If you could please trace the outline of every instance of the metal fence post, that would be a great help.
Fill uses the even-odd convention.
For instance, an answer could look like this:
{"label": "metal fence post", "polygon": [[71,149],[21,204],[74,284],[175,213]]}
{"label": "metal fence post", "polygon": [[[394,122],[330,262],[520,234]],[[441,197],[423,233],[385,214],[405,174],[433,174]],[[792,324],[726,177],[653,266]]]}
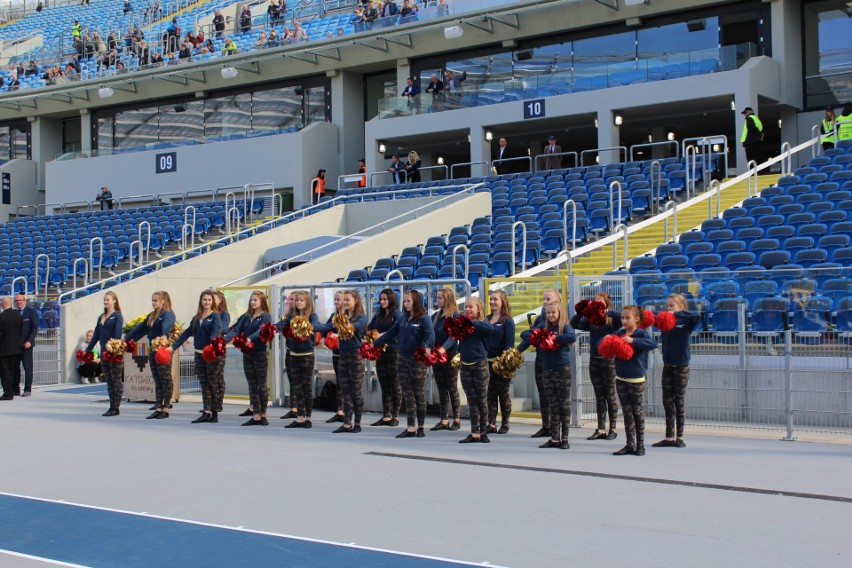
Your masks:
{"label": "metal fence post", "polygon": [[[581,392],[580,385],[581,378],[580,374],[581,364],[581,351],[579,347],[579,340],[571,348],[573,353],[572,357],[571,370],[573,379],[571,386],[571,413],[572,418],[571,423],[571,427],[577,428],[581,426],[581,411],[580,396]],[[549,425],[544,426],[549,428]]]}
{"label": "metal fence post", "polygon": [[793,396],[792,359],[792,330],[789,329],[784,332],[785,348],[785,403],[786,425],[786,437],[782,439],[785,441],[795,441],[796,439],[793,434],[793,405],[792,400]]}

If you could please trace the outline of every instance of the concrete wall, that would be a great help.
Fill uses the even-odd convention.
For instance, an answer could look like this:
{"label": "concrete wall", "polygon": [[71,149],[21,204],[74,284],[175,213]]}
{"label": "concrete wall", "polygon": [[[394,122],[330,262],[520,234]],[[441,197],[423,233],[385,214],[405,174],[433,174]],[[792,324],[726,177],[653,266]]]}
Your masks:
{"label": "concrete wall", "polygon": [[[313,123],[300,132],[240,140],[227,141],[66,161],[53,161],[46,165],[46,201],[59,203],[94,199],[101,186],[107,185],[115,197],[159,193],[182,192],[238,186],[248,183],[271,183],[277,188],[294,188],[294,203],[296,208],[309,201],[309,184],[319,168],[328,168],[328,178],[336,175],[334,168],[327,166],[329,150],[337,148],[338,127],[330,123]],[[155,174],[155,154],[175,151],[177,160],[176,172]]]}
{"label": "concrete wall", "polygon": [[[0,173],[9,173],[11,177],[11,204],[0,204],[0,222],[8,222],[11,216],[15,215],[18,207],[43,202],[43,195],[38,191],[37,176],[37,166],[36,162],[29,160],[15,159],[0,166]],[[32,209],[25,214],[33,214]]]}

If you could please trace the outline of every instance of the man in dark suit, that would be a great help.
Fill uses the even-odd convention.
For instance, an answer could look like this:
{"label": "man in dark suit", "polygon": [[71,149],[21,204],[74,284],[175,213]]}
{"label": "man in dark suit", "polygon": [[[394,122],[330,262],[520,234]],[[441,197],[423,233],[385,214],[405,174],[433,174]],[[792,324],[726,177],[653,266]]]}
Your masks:
{"label": "man in dark suit", "polygon": [[556,143],[557,141],[555,136],[551,135],[548,139],[548,143],[543,152],[548,156],[545,159],[545,169],[553,170],[561,168],[562,158],[561,154],[562,152],[562,147]]}
{"label": "man in dark suit", "polygon": [[12,299],[7,296],[0,299],[0,307],[3,311],[0,315],[0,380],[3,390],[3,395],[0,400],[13,400],[15,389],[13,378],[13,369],[19,365],[21,346],[21,333],[23,322],[21,315],[17,311],[12,309]]}
{"label": "man in dark suit", "polygon": [[506,160],[514,157],[508,147],[507,140],[504,136],[499,139],[499,144],[494,154],[493,160],[494,164],[494,169],[498,175],[508,174],[513,172],[513,167],[514,161],[508,162],[502,162],[502,160]]}
{"label": "man in dark suit", "polygon": [[[15,309],[21,316],[23,321],[21,335],[21,360],[24,371],[24,389],[22,395],[25,397],[31,396],[31,392],[33,381],[33,350],[38,330],[39,318],[39,313],[34,308],[27,306],[26,296],[18,293],[15,297]],[[13,380],[15,388],[15,395],[20,394],[20,364],[13,369]]]}

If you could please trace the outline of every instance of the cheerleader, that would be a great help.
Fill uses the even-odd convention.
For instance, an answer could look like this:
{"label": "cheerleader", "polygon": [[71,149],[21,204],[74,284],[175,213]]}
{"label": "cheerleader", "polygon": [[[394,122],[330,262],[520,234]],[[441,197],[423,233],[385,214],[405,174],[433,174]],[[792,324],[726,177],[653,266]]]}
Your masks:
{"label": "cheerleader", "polygon": [[491,324],[485,321],[485,311],[482,302],[477,298],[469,298],[465,304],[465,316],[472,321],[474,328],[474,333],[459,340],[459,349],[461,364],[460,374],[462,386],[467,397],[472,433],[458,443],[490,443],[487,433],[488,405],[487,398],[489,378],[489,366],[487,358],[487,343],[492,328]]}
{"label": "cheerleader", "polygon": [[[460,429],[460,400],[458,388],[458,370],[452,366],[452,361],[458,351],[458,342],[447,334],[445,322],[458,316],[457,305],[454,290],[450,287],[445,287],[438,290],[436,302],[438,309],[432,316],[432,321],[434,330],[436,350],[440,353],[446,353],[446,362],[433,365],[433,374],[439,394],[440,402],[440,421],[429,430],[433,431],[446,430],[456,431]],[[449,413],[451,409],[453,420],[452,424],[449,423]]]}
{"label": "cheerleader", "polygon": [[633,348],[633,355],[629,360],[615,359],[616,386],[622,410],[625,428],[626,444],[621,450],[616,451],[612,455],[624,455],[631,454],[640,456],[645,455],[644,440],[644,429],[645,425],[644,410],[645,376],[647,368],[649,352],[657,347],[657,343],[648,332],[639,327],[643,318],[643,310],[633,304],[623,308],[621,314],[622,329],[615,333]]}
{"label": "cheerleader", "polygon": [[201,388],[203,409],[201,415],[191,423],[218,423],[218,412],[214,398],[217,387],[213,385],[217,380],[215,373],[216,361],[209,362],[203,357],[202,350],[210,344],[212,339],[220,336],[222,331],[221,315],[214,309],[215,295],[211,290],[205,290],[200,294],[197,312],[188,326],[168,349],[172,352],[178,350],[190,336],[194,338],[194,364],[197,377]]}
{"label": "cheerleader", "polygon": [[319,326],[318,317],[314,311],[310,294],[306,291],[296,291],[292,295],[289,311],[282,321],[277,325],[278,330],[285,332],[286,357],[288,374],[291,378],[291,404],[295,405],[296,411],[296,419],[284,428],[312,428],[311,420],[313,401],[313,376],[315,363],[314,344],[314,333],[305,339],[299,339],[285,331],[291,326],[293,318],[300,317],[306,318],[314,329]]}
{"label": "cheerleader", "polygon": [[[214,406],[216,412],[222,412],[225,392],[226,388],[225,373],[227,355],[226,353],[216,358],[213,374],[215,380],[210,384],[214,389],[212,394]],[[230,315],[226,299],[224,295],[221,291],[216,290],[214,293],[214,308],[220,316],[221,320],[222,334],[224,335],[230,329]]]}
{"label": "cheerleader", "polygon": [[[364,363],[360,353],[363,335],[366,327],[366,320],[360,295],[355,290],[344,290],[341,300],[341,309],[340,314],[347,316],[352,329],[352,337],[346,338],[341,336],[341,329],[337,328],[333,322],[320,325],[317,330],[325,334],[332,331],[338,334],[340,355],[338,371],[338,378],[340,387],[343,392],[343,400],[344,412],[343,425],[336,429],[333,433],[356,433],[361,432],[361,420],[363,409],[363,384],[365,373]],[[344,329],[344,336],[348,334]]]}
{"label": "cheerleader", "polygon": [[256,290],[251,293],[247,310],[225,336],[225,341],[230,342],[238,335],[243,333],[253,345],[251,350],[243,354],[243,368],[248,385],[252,418],[245,422],[242,426],[268,425],[266,412],[269,396],[268,377],[268,354],[267,345],[259,339],[261,325],[271,323],[267,299],[264,291]]}
{"label": "cheerleader", "polygon": [[[97,346],[101,354],[105,352],[107,343],[110,339],[122,339],[123,318],[118,298],[114,292],[109,291],[105,293],[103,302],[104,311],[98,318],[96,325],[85,351],[92,354]],[[117,363],[110,363],[101,357],[100,363],[102,374],[107,384],[110,403],[110,407],[102,416],[110,417],[120,415],[119,409],[123,393],[123,356],[122,361]]]}
{"label": "cheerleader", "polygon": [[[435,344],[435,335],[432,323],[425,310],[421,293],[416,290],[410,290],[404,294],[403,305],[405,316],[397,320],[390,329],[375,340],[374,344],[377,348],[399,339],[398,374],[405,397],[407,416],[407,429],[400,433],[396,438],[425,437],[424,427],[426,416],[426,394],[425,390],[428,367],[414,357],[416,350],[421,347],[425,348],[425,355],[429,356]],[[415,417],[417,426],[415,432]]]}
{"label": "cheerleader", "polygon": [[[164,291],[158,291],[152,294],[151,304],[153,309],[145,320],[126,333],[126,339],[137,340],[146,335],[150,342],[159,337],[168,336],[175,325],[176,319],[172,309],[170,295]],[[171,373],[171,362],[160,364],[156,362],[155,351],[152,347],[149,351],[149,363],[155,386],[155,405],[151,408],[155,411],[145,419],[168,419],[172,401],[173,383]]]}
{"label": "cheerleader", "polygon": [[[534,369],[535,382],[538,393],[540,404],[540,410],[542,425],[540,429],[530,436],[533,438],[547,437],[551,435],[550,428],[550,406],[544,386],[542,376],[542,364],[540,355],[541,351],[537,348]],[[541,312],[534,321],[531,329],[538,327],[545,319],[545,309],[547,305],[553,302],[561,302],[561,294],[556,289],[548,289],[543,292]]]}
{"label": "cheerleader", "polygon": [[[598,353],[597,346],[605,336],[613,333],[622,326],[620,314],[612,309],[612,302],[610,297],[606,292],[601,292],[594,297],[594,301],[603,302],[606,306],[606,315],[604,323],[600,325],[593,325],[590,321],[580,314],[575,314],[569,324],[576,330],[589,331],[590,349],[589,376],[593,387],[596,401],[597,423],[597,430],[586,439],[591,440],[603,439],[610,440],[617,438],[617,422],[618,406],[615,381],[615,368],[612,360],[603,357]],[[606,423],[607,413],[609,417],[609,431],[606,430]]]}
{"label": "cheerleader", "polygon": [[[372,424],[372,426],[397,426],[399,422],[398,418],[402,400],[402,390],[397,372],[399,356],[397,336],[382,343],[387,347],[382,355],[375,363],[376,371],[382,392],[383,415],[381,419]],[[381,334],[387,332],[403,318],[403,313],[398,308],[398,296],[392,289],[385,289],[380,292],[379,303],[379,310],[369,323],[367,327],[368,330],[375,330]]]}
{"label": "cheerleader", "polygon": [[571,367],[572,347],[576,338],[575,333],[568,322],[567,312],[561,302],[550,302],[545,306],[544,318],[539,318],[533,329],[522,334],[523,341],[518,348],[521,352],[529,347],[529,339],[534,329],[547,329],[555,334],[556,350],[537,349],[537,358],[541,358],[542,374],[542,381],[546,394],[546,399],[550,402],[549,425],[550,439],[538,447],[543,448],[558,448],[566,450],[570,448],[568,437],[571,418],[571,402],[570,398],[572,381]]}
{"label": "cheerleader", "polygon": [[[666,310],[674,314],[675,322],[673,329],[661,332],[662,353],[664,365],[662,373],[662,395],[666,418],[666,436],[664,440],[654,443],[652,447],[675,447],[682,448],[686,446],[683,437],[685,418],[685,395],[690,373],[690,336],[700,321],[700,314],[687,311],[687,301],[683,295],[675,293],[668,296],[666,303]],[[676,423],[676,439],[675,436],[675,421]]]}
{"label": "cheerleader", "polygon": [[[487,320],[492,326],[489,336],[487,351],[488,359],[490,363],[506,350],[514,347],[515,327],[508,298],[503,290],[492,291],[489,297],[489,306],[491,310]],[[511,378],[507,378],[494,371],[489,364],[490,379],[488,389],[488,426],[486,434],[491,433],[506,434],[509,430],[509,422],[512,406],[510,391],[511,387]],[[496,420],[498,409],[498,401],[501,412],[501,426],[499,431],[496,426]]]}
{"label": "cheerleader", "polygon": [[[290,419],[298,417],[298,410],[296,402],[294,398],[294,380],[291,371],[290,350],[285,351],[285,373],[288,380],[291,406],[288,413],[281,417],[281,419]],[[284,314],[289,314],[293,307],[295,300],[295,290],[286,297],[284,304]],[[279,322],[276,327],[280,327],[281,322]]]}
{"label": "cheerleader", "polygon": [[[343,390],[340,385],[338,369],[339,369],[340,352],[339,345],[337,349],[332,349],[332,365],[338,387],[336,390],[336,413],[325,422],[327,423],[344,422],[344,415]],[[334,304],[334,314],[339,313],[342,308],[343,289],[335,292],[333,300]],[[326,323],[327,326],[331,323],[333,315],[331,315]]]}

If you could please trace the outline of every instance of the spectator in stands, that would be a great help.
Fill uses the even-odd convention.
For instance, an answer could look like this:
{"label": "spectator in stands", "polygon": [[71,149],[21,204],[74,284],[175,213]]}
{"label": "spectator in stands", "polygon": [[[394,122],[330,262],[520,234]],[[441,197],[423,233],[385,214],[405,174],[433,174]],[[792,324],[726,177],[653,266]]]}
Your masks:
{"label": "spectator in stands", "polygon": [[312,203],[317,204],[325,194],[325,178],[326,170],[321,168],[318,172],[316,177],[312,180],[311,185]]}
{"label": "spectator in stands", "polygon": [[74,68],[79,75],[81,72],[81,67],[78,56],[76,54],[72,54],[71,59],[68,64],[74,67]]}
{"label": "spectator in stands", "polygon": [[281,45],[281,40],[277,31],[273,28],[270,32],[267,44],[268,47],[277,47]]}
{"label": "spectator in stands", "polygon": [[433,74],[430,78],[430,82],[427,87],[425,92],[432,95],[432,110],[437,111],[442,111],[443,109],[444,96],[443,91],[444,86],[443,82],[439,80],[437,74]]}
{"label": "spectator in stands", "polygon": [[502,160],[507,160],[514,157],[508,147],[507,139],[505,137],[501,137],[498,143],[498,147],[495,152],[493,157],[494,169],[497,175],[501,175],[509,173],[512,173],[512,165],[515,162],[502,162]]}
{"label": "spectator in stands", "polygon": [[177,49],[180,38],[181,28],[179,25],[177,18],[173,18],[166,31],[166,46],[165,48],[169,53]]}
{"label": "spectator in stands", "polygon": [[36,11],[37,13],[41,13],[43,9],[43,4],[42,0],[39,0],[38,5],[37,3]]}
{"label": "spectator in stands", "polygon": [[852,103],[846,103],[843,108],[840,116],[837,121],[837,139],[840,141],[848,140],[852,139]]}
{"label": "spectator in stands", "polygon": [[222,51],[223,56],[228,56],[237,54],[239,51],[236,45],[231,37],[227,37],[223,46]]}
{"label": "spectator in stands", "polygon": [[214,10],[214,16],[212,21],[214,29],[216,33],[216,37],[218,38],[223,36],[225,29],[225,19],[220,10]]}
{"label": "spectator in stands", "polygon": [[339,37],[345,35],[345,31],[342,27],[338,27],[336,32],[336,36]]}
{"label": "spectator in stands", "polygon": [[123,74],[128,72],[128,70],[124,62],[119,60],[116,65],[116,73],[119,74]]}
{"label": "spectator in stands", "polygon": [[144,33],[142,31],[138,26],[139,25],[134,25],[133,30],[133,40],[137,42],[145,39]]}
{"label": "spectator in stands", "polygon": [[26,69],[24,75],[27,76],[34,76],[38,75],[39,71],[38,67],[34,60],[30,60],[29,65]]}
{"label": "spectator in stands", "polygon": [[16,392],[20,391],[21,374],[20,369],[22,364],[24,371],[24,384],[22,396],[27,397],[31,395],[33,380],[33,350],[39,327],[39,314],[37,310],[27,305],[26,295],[22,294],[15,294],[15,308],[24,320],[21,332],[21,365],[16,365],[13,371],[13,379]]}
{"label": "spectator in stands", "polygon": [[96,53],[100,54],[108,52],[106,44],[96,31],[92,33],[92,42],[95,48]]}
{"label": "spectator in stands", "polygon": [[5,79],[1,73],[0,75],[0,88],[2,88],[5,84]]}
{"label": "spectator in stands", "polygon": [[362,174],[361,178],[356,185],[359,187],[367,187],[367,179],[366,172],[365,159],[361,158],[363,159],[359,159],[359,171],[358,173]]}
{"label": "spectator in stands", "polygon": [[416,98],[419,94],[420,90],[413,77],[408,77],[406,80],[406,86],[400,96],[407,98],[409,106],[413,106],[418,99]]}
{"label": "spectator in stands", "polygon": [[361,6],[356,6],[353,15],[350,19],[350,23],[354,26],[354,30],[357,34],[357,32],[364,31],[365,27],[365,22],[363,14],[363,10]]}
{"label": "spectator in stands", "polygon": [[287,6],[285,0],[278,0],[278,11],[280,20],[285,21],[287,17]]}
{"label": "spectator in stands", "polygon": [[158,50],[154,50],[150,57],[150,64],[155,66],[159,66],[163,64],[164,60],[162,56]]}
{"label": "spectator in stands", "polygon": [[394,0],[386,0],[380,11],[380,18],[386,18],[396,16],[399,12],[399,7]]}
{"label": "spectator in stands", "polygon": [[138,64],[141,66],[148,66],[151,62],[151,58],[150,49],[147,44],[144,40],[137,44],[136,49],[138,60]]}
{"label": "spectator in stands", "polygon": [[269,3],[267,10],[267,19],[271,27],[278,25],[280,14],[278,5],[273,1]]}
{"label": "spectator in stands", "polygon": [[127,15],[129,13],[133,12],[134,10],[130,1],[131,0],[124,0],[123,11],[123,15]]}
{"label": "spectator in stands", "polygon": [[[99,383],[99,377],[102,371],[99,356],[99,348],[96,346],[92,351],[94,358],[93,362],[77,364],[77,370],[81,377],[81,384]],[[93,330],[87,330],[84,342],[81,343],[77,350],[85,351],[92,339],[94,332]]]}
{"label": "spectator in stands", "polygon": [[545,169],[553,170],[561,168],[562,158],[561,154],[562,150],[561,146],[557,144],[557,138],[552,134],[548,139],[548,143],[543,153],[548,156],[545,159]]}
{"label": "spectator in stands", "polygon": [[398,155],[394,154],[391,158],[391,162],[389,166],[388,170],[392,175],[393,183],[398,184],[403,183],[406,175],[405,170],[405,166],[400,160]]}
{"label": "spectator in stands", "polygon": [[75,19],[71,29],[72,39],[75,41],[82,39],[83,32],[82,27],[78,20]]}
{"label": "spectator in stands", "polygon": [[268,38],[265,30],[262,30],[259,35],[257,40],[254,45],[255,49],[258,49],[267,47]]}
{"label": "spectator in stands", "polygon": [[378,12],[375,7],[371,0],[367,5],[363,12],[363,19],[365,23],[367,29],[372,29],[375,25],[375,21],[379,18]]}
{"label": "spectator in stands", "polygon": [[306,31],[302,28],[300,23],[297,19],[294,23],[294,28],[292,32],[292,38],[296,41],[300,41],[308,38]]}
{"label": "spectator in stands", "polygon": [[113,197],[111,193],[105,185],[101,189],[101,193],[96,197],[96,201],[100,202],[100,206],[101,210],[113,210]]}
{"label": "spectator in stands", "polygon": [[745,118],[741,135],[741,142],[745,150],[747,162],[754,161],[760,165],[762,161],[763,125],[751,107],[746,107],[742,112]]}
{"label": "spectator in stands", "polygon": [[405,166],[406,175],[408,183],[419,183],[421,179],[420,169],[422,162],[417,152],[412,150],[408,155],[408,161]]}
{"label": "spectator in stands", "polygon": [[456,77],[453,71],[447,70],[445,73],[444,87],[445,97],[450,103],[451,108],[457,107],[460,102],[460,96],[459,92],[462,87],[462,83],[468,78],[465,70],[460,77]]}
{"label": "spectator in stands", "polygon": [[449,15],[449,11],[450,9],[448,3],[447,5],[447,0],[439,0],[439,1],[436,7],[436,14],[438,17],[445,16]]}
{"label": "spectator in stands", "polygon": [[8,89],[9,91],[18,90],[20,89],[20,82],[16,73],[12,73],[9,80]]}
{"label": "spectator in stands", "polygon": [[400,15],[403,22],[411,21],[415,19],[417,15],[409,0],[404,0],[402,9],[400,11]]}
{"label": "spectator in stands", "polygon": [[20,77],[24,76],[25,72],[25,70],[22,63],[18,63],[17,65],[13,63],[10,67],[17,76]]}
{"label": "spectator in stands", "polygon": [[241,33],[245,34],[250,32],[252,27],[252,17],[251,10],[248,4],[245,4],[242,9],[240,16],[240,23]]}
{"label": "spectator in stands", "polygon": [[178,57],[180,61],[186,60],[186,62],[192,62],[192,50],[189,43],[181,43],[181,48],[178,53]]}
{"label": "spectator in stands", "polygon": [[68,63],[65,68],[65,76],[69,82],[75,82],[80,80],[80,76],[75,67],[70,63]]}
{"label": "spectator in stands", "polygon": [[153,11],[155,20],[156,19],[160,19],[164,16],[164,11],[159,1],[155,1],[154,3],[154,7]]}
{"label": "spectator in stands", "polygon": [[119,43],[114,31],[110,33],[107,39],[107,49],[111,51],[118,49]]}

